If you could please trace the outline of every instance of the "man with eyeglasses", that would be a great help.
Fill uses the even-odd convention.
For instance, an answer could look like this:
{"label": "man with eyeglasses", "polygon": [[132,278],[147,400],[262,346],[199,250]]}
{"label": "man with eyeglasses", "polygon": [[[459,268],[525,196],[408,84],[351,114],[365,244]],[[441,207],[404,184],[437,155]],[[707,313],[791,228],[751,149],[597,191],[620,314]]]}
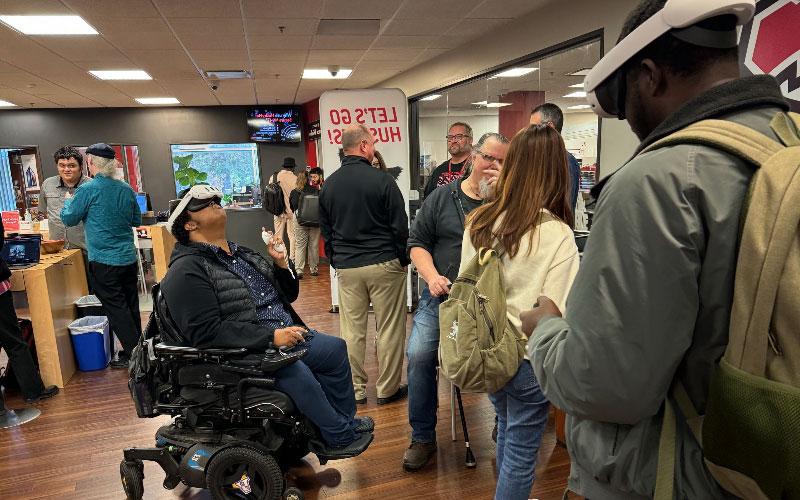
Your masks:
{"label": "man with eyeglasses", "polygon": [[83,223],[67,228],[61,220],[60,213],[67,199],[71,198],[78,187],[90,181],[88,177],[82,174],[83,156],[76,148],[69,146],[63,146],[53,153],[58,175],[47,178],[42,183],[39,203],[39,212],[47,216],[50,239],[63,239],[65,242],[64,249],[80,248],[86,254],[86,247]]}
{"label": "man with eyeglasses", "polygon": [[367,401],[366,387],[368,379],[364,368],[369,304],[373,305],[377,327],[378,376],[376,383],[378,405],[387,404],[405,398],[408,386],[401,384],[403,354],[406,332],[406,267],[409,262],[406,250],[408,235],[408,220],[404,199],[393,177],[371,166],[375,153],[375,136],[363,125],[351,125],[342,134],[343,157],[341,167],[327,179],[320,193],[320,229],[325,241],[326,253],[338,277],[341,336],[347,343],[356,403],[364,405]]}
{"label": "man with eyeglasses", "polygon": [[409,472],[422,469],[436,452],[436,429],[438,396],[436,376],[437,354],[439,343],[438,306],[449,292],[450,283],[456,279],[459,267],[465,220],[468,213],[494,194],[494,185],[499,177],[509,144],[509,140],[497,133],[487,133],[480,138],[471,157],[472,170],[468,177],[437,189],[425,199],[414,221],[408,243],[411,258],[428,287],[422,291],[413,321],[412,330],[407,349],[409,393],[409,423],[412,428],[411,444],[403,456],[403,468]]}
{"label": "man with eyeglasses", "polygon": [[456,122],[451,125],[446,137],[448,150],[451,158],[434,169],[426,185],[424,192],[425,199],[438,187],[446,185],[460,178],[468,169],[472,151],[472,128],[467,123],[461,122]]}

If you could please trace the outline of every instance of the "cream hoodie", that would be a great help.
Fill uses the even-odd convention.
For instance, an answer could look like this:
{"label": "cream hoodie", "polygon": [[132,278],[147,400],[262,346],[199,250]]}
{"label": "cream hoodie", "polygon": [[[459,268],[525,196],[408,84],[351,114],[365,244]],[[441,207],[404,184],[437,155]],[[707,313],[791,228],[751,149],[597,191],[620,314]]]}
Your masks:
{"label": "cream hoodie", "polygon": [[[532,308],[539,296],[546,296],[555,302],[564,315],[566,310],[566,299],[578,270],[579,264],[579,255],[572,231],[568,225],[552,218],[526,234],[522,239],[517,253],[513,259],[504,254],[501,258],[505,286],[507,309],[507,317],[517,330],[521,332],[520,313]],[[477,252],[471,241],[468,226],[462,241],[461,265],[462,269]]]}

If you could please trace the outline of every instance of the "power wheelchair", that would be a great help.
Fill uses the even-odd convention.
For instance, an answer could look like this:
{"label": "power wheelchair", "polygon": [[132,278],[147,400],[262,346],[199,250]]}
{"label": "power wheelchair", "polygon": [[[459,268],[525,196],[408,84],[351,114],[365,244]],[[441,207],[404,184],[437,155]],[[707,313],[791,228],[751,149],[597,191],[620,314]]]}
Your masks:
{"label": "power wheelchair", "polygon": [[129,386],[138,416],[144,419],[166,414],[174,417],[170,424],[158,428],[155,448],[125,448],[119,471],[128,500],[141,500],[143,495],[143,460],[157,462],[165,472],[164,488],[173,489],[181,482],[191,487],[208,488],[214,499],[303,500],[303,492],[296,487],[287,487],[284,475],[287,469],[309,453],[314,453],[323,465],[329,460],[354,457],[365,451],[373,439],[372,433],[364,435],[346,450],[327,451],[315,425],[298,411],[288,395],[275,389],[275,371],[302,358],[306,350],[287,352],[272,348],[257,355],[245,349],[199,349],[181,346],[187,343],[169,314],[158,284],[152,290],[154,310],[131,359]]}

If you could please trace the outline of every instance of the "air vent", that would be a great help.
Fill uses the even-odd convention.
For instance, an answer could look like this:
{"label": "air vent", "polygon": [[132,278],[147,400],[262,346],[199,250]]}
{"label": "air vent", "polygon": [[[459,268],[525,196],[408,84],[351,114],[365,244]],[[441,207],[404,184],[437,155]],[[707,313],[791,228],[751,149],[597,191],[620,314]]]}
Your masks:
{"label": "air vent", "polygon": [[362,35],[366,36],[378,34],[380,29],[380,19],[321,19],[318,26],[316,35],[334,35],[339,36]]}
{"label": "air vent", "polygon": [[205,72],[207,77],[211,79],[221,80],[234,79],[249,79],[253,77],[250,72],[243,70],[209,70]]}

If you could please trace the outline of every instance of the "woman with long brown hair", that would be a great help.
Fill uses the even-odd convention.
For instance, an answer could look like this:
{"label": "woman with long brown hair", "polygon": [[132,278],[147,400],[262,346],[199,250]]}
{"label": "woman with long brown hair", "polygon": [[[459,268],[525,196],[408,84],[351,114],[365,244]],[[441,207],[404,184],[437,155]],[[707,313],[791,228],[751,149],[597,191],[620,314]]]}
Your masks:
{"label": "woman with long brown hair", "polygon": [[[573,217],[570,205],[570,180],[565,146],[560,134],[551,127],[533,125],[519,132],[512,141],[496,186],[494,200],[470,212],[462,246],[461,263],[465,266],[480,248],[496,249],[501,260],[509,323],[523,336],[519,314],[532,306],[540,295],[549,295],[564,310],[567,295],[578,269],[579,257],[571,228]],[[529,362],[523,359],[515,376],[501,390],[489,395],[498,416],[497,453],[498,482],[494,498],[505,500],[528,499],[532,487],[538,450],[547,419],[549,406],[536,380]]]}
{"label": "woman with long brown hair", "polygon": [[[320,229],[318,223],[315,225],[301,224],[297,221],[294,226],[295,231],[296,253],[296,267],[298,279],[302,279],[306,262],[308,258],[309,269],[312,276],[318,276],[319,249]],[[295,189],[290,194],[290,208],[295,215],[300,208],[300,204],[304,195],[318,196],[320,188],[311,184],[307,178],[315,174],[308,174],[305,170],[297,174],[297,181]]]}

